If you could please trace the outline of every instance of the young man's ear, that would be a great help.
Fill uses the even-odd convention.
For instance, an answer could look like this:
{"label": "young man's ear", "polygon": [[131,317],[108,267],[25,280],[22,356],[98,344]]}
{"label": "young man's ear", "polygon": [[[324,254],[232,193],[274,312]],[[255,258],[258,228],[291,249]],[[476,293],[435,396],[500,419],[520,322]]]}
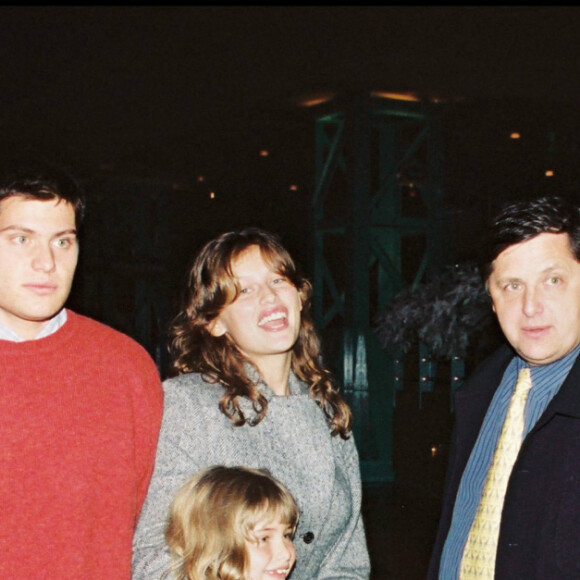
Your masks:
{"label": "young man's ear", "polygon": [[219,337],[225,334],[227,330],[220,317],[219,316],[208,323],[206,327],[210,334],[215,337]]}

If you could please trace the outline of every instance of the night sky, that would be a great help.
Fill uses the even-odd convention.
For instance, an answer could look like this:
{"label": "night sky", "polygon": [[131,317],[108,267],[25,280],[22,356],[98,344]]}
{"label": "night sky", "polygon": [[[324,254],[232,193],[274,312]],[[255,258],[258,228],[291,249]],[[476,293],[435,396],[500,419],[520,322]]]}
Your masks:
{"label": "night sky", "polygon": [[530,98],[557,103],[577,101],[580,96],[580,12],[578,8],[514,7],[158,7],[3,7],[0,70],[3,86],[0,96],[0,121],[5,149],[47,151],[72,163],[118,161],[140,156],[163,167],[200,170],[229,143],[240,140],[268,117],[271,123],[294,96],[315,90],[371,89],[408,90],[454,97],[496,99]]}

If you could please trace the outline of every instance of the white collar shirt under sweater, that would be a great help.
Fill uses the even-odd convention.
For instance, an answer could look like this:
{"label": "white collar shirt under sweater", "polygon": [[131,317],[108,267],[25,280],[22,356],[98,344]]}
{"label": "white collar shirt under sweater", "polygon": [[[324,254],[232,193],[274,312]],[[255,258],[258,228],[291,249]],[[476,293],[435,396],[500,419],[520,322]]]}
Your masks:
{"label": "white collar shirt under sweater", "polygon": [[[66,322],[67,318],[66,309],[62,308],[59,312],[45,323],[40,332],[33,340],[37,340],[51,335],[61,328]],[[10,328],[0,322],[0,340],[5,340],[13,342],[24,342],[25,340]]]}

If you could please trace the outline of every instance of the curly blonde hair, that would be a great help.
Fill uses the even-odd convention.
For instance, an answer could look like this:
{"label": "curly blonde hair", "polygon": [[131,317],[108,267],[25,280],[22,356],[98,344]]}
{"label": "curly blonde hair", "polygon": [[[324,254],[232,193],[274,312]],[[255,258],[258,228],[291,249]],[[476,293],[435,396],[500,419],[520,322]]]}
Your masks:
{"label": "curly blonde hair", "polygon": [[249,564],[246,543],[254,540],[253,531],[257,524],[267,519],[278,519],[285,525],[295,530],[298,519],[298,509],[294,498],[286,488],[266,471],[242,467],[213,466],[200,472],[183,484],[176,494],[171,506],[165,537],[173,557],[172,574],[178,580],[246,580]]}
{"label": "curly blonde hair", "polygon": [[309,385],[310,393],[327,416],[333,436],[338,434],[345,439],[349,436],[352,420],[351,411],[333,384],[331,374],[320,362],[320,344],[310,313],[312,285],[299,274],[290,255],[275,236],[258,228],[225,233],[205,245],[196,258],[189,272],[184,307],[173,322],[171,350],[174,358],[173,367],[175,374],[199,372],[210,382],[221,383],[226,391],[220,402],[220,409],[236,425],[244,425],[247,420],[239,406],[239,397],[251,400],[256,413],[250,424],[258,424],[266,414],[268,402],[248,377],[244,367],[248,361],[228,336],[212,336],[208,326],[226,306],[235,301],[239,293],[239,287],[232,270],[232,264],[243,252],[253,246],[258,247],[264,260],[272,270],[286,277],[297,289],[302,303],[301,324],[298,338],[292,349],[291,369],[298,377]]}

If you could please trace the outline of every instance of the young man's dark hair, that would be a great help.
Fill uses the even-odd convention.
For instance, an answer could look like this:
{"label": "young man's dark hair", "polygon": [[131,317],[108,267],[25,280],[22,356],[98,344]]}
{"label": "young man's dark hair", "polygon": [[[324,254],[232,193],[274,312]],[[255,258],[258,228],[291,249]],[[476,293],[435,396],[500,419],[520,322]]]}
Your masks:
{"label": "young man's dark hair", "polygon": [[79,228],[83,220],[86,204],[84,194],[79,184],[72,176],[62,169],[54,166],[36,164],[28,166],[23,164],[18,167],[0,168],[0,201],[9,197],[17,195],[32,199],[45,200],[60,199],[71,204],[75,211],[76,227]]}

